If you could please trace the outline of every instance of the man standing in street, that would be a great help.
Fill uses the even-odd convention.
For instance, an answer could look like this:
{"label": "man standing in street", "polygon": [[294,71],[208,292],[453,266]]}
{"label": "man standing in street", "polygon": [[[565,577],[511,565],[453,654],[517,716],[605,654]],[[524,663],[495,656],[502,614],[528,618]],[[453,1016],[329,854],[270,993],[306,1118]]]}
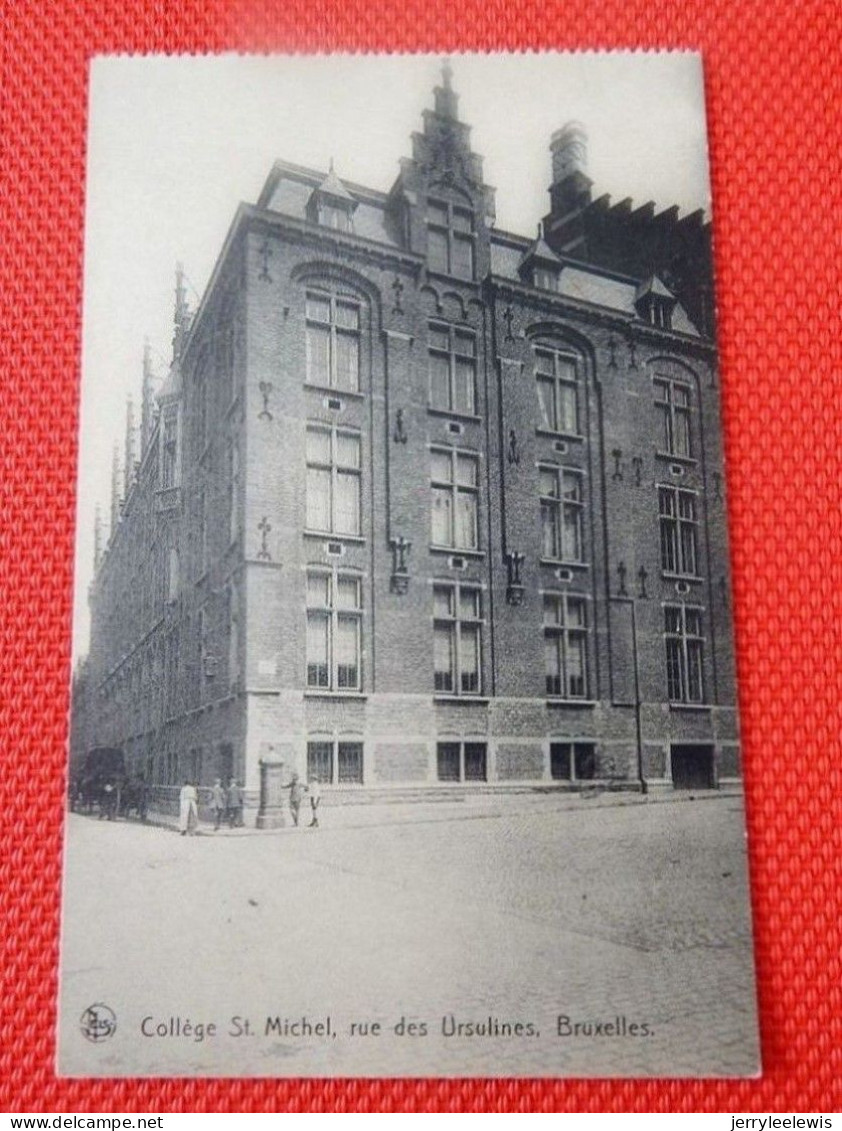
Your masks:
{"label": "man standing in street", "polygon": [[300,808],[303,797],[306,788],[301,783],[297,773],[293,773],[289,786],[290,794],[290,809],[295,827],[299,826],[299,818]]}
{"label": "man standing in street", "polygon": [[243,800],[242,791],[236,778],[232,778],[227,793],[227,809],[229,824],[230,828],[242,827],[243,823]]}
{"label": "man standing in street", "polygon": [[218,831],[227,807],[225,792],[221,784],[221,778],[216,778],[211,790],[210,807],[212,811],[214,823],[214,831]]}

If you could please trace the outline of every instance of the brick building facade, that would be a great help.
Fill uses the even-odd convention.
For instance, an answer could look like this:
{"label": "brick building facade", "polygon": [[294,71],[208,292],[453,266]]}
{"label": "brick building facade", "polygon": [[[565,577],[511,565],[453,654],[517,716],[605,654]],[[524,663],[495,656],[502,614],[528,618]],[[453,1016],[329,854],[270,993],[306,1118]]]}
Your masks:
{"label": "brick building facade", "polygon": [[551,209],[532,239],[495,228],[494,201],[446,72],[388,194],[283,162],[275,164],[256,205],[239,207],[200,306],[190,314],[178,283],[172,367],[156,397],[146,361],[141,419],[128,421],[124,479],[115,456],[111,534],[97,554],[87,681],[92,744],[122,746],[133,769],[159,785],[237,775],[256,792],[261,760],[277,762],[339,788],[429,786],[458,783],[711,785],[738,774],[738,738],[719,404],[712,327],[710,232],[702,217],[592,198],[582,129],[571,123],[552,137]]}

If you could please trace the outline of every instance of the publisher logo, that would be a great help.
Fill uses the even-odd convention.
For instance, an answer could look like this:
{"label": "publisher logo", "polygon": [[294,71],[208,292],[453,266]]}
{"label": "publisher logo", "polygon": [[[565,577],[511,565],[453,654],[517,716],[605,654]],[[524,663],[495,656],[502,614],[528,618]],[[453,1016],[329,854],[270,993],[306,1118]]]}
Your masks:
{"label": "publisher logo", "polygon": [[80,1027],[83,1035],[90,1041],[94,1043],[104,1042],[114,1035],[117,1024],[116,1015],[108,1006],[102,1003],[95,1003],[86,1009],[80,1017]]}

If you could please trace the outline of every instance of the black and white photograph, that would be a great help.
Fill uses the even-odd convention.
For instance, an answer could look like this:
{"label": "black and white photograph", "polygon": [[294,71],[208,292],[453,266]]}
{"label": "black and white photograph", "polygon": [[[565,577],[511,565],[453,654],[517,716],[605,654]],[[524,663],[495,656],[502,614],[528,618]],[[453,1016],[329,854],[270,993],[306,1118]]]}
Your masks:
{"label": "black and white photograph", "polygon": [[91,61],[72,688],[59,997],[58,1072],[77,1077],[754,1077],[761,1074],[744,816],[715,297],[703,62],[694,52],[512,55],[104,57]]}

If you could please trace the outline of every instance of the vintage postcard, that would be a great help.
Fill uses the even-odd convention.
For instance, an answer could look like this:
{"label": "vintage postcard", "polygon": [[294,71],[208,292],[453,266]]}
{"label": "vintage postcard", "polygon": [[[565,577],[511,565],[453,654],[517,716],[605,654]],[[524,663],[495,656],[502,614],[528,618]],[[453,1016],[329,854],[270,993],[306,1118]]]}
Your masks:
{"label": "vintage postcard", "polygon": [[760,1071],[741,779],[702,68],[694,53],[424,57],[102,58],[92,63],[73,685],[60,987],[59,1072],[73,1076],[754,1076]]}

